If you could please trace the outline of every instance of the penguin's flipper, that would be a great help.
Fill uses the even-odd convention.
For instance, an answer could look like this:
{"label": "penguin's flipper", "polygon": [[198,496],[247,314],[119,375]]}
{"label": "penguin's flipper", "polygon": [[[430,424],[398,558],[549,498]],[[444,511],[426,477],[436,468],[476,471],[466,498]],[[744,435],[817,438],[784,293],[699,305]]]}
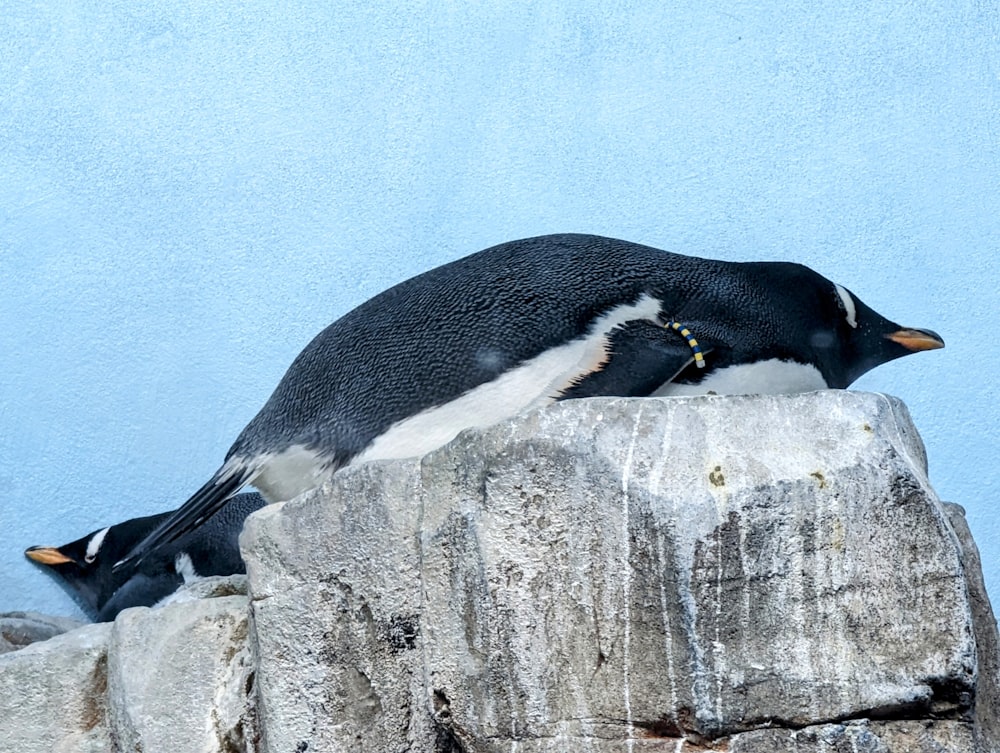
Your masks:
{"label": "penguin's flipper", "polygon": [[251,480],[254,474],[246,467],[232,467],[228,462],[205,484],[190,498],[129,551],[127,555],[113,566],[115,571],[130,565],[136,565],[149,554],[175,541],[196,528],[217,512],[246,484]]}
{"label": "penguin's flipper", "polygon": [[608,336],[607,359],[598,369],[582,376],[561,392],[558,399],[567,399],[598,396],[634,397],[648,396],[661,386],[673,379],[694,361],[694,352],[686,340],[675,331],[648,320],[642,319],[627,322],[611,331]]}

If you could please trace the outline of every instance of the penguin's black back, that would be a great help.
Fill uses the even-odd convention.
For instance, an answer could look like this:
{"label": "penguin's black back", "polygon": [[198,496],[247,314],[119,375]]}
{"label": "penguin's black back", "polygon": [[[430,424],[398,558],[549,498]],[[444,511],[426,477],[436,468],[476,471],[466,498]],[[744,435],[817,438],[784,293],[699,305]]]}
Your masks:
{"label": "penguin's black back", "polygon": [[[138,606],[152,606],[174,593],[185,583],[185,575],[177,570],[178,555],[184,555],[197,577],[246,573],[246,568],[239,550],[238,539],[247,515],[266,505],[265,499],[256,493],[246,493],[234,496],[229,504],[201,526],[129,568],[114,571],[113,589],[98,608],[97,621],[112,621],[122,609]],[[142,538],[130,535],[128,551]],[[109,572],[117,557],[103,563]],[[165,513],[154,517],[159,522],[173,513]]]}
{"label": "penguin's black back", "polygon": [[549,349],[579,336],[596,317],[622,303],[633,303],[647,292],[680,310],[687,300],[723,283],[729,263],[684,256],[625,241],[595,236],[567,234],[525,239],[492,247],[409,279],[368,300],[320,332],[297,357],[264,407],[239,437],[228,455],[247,454],[293,444],[334,449],[339,465],[363,449],[369,441],[397,421],[450,400]]}
{"label": "penguin's black back", "polygon": [[238,540],[246,518],[253,512],[268,504],[259,493],[245,493],[234,496],[230,503],[194,531],[163,550],[163,559],[173,562],[179,552],[187,554],[199,576],[228,575],[247,572],[240,553]]}

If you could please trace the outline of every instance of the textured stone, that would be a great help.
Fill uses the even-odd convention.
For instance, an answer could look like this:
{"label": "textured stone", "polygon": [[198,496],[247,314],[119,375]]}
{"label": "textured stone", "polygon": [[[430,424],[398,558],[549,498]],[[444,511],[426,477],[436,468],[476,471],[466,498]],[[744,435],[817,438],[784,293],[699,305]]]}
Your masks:
{"label": "textured stone", "polygon": [[924,477],[922,449],[901,403],[881,396],[826,392],[790,398],[711,398],[694,401],[596,401],[563,404],[454,443],[425,459],[423,484],[427,500],[423,526],[424,626],[430,683],[451,700],[453,725],[475,738],[551,735],[570,719],[587,735],[587,725],[621,723],[624,736],[641,736],[641,730],[676,728],[710,738],[767,723],[794,726],[909,707],[931,709],[970,704],[975,655],[962,571],[946,520]]}
{"label": "textured stone", "polygon": [[253,637],[258,664],[257,685],[264,751],[319,751],[432,750],[434,734],[423,691],[420,624],[419,526],[421,514],[418,460],[371,464],[338,475],[335,488],[308,500],[271,506],[248,518],[241,540],[253,590]]}
{"label": "textured stone", "polygon": [[965,512],[961,505],[946,503],[945,509],[958,539],[970,602],[978,659],[975,710],[975,728],[979,749],[986,751],[1000,751],[1000,651],[996,619],[989,600],[982,572],[979,553],[965,518]]}
{"label": "textured stone", "polygon": [[217,598],[231,596],[247,596],[247,580],[245,574],[234,574],[226,576],[211,576],[197,579],[181,587],[176,591],[156,604],[154,608],[160,608],[167,605],[197,601],[203,599]]}
{"label": "textured stone", "polygon": [[175,604],[156,609],[140,608],[126,609],[115,619],[109,654],[108,677],[110,719],[119,747],[129,751],[199,751],[226,752],[247,750],[246,740],[253,737],[247,695],[252,669],[247,645],[248,613],[246,597],[234,596]]}
{"label": "textured stone", "polygon": [[243,538],[254,611],[261,727],[265,750],[552,750],[669,750],[684,736],[693,745],[766,726],[801,727],[874,715],[896,719],[971,718],[976,687],[976,652],[968,593],[954,532],[927,481],[924,449],[900,401],[864,393],[824,392],[798,396],[568,401],[483,430],[465,432],[449,445],[417,461],[371,464],[342,472],[322,491],[251,517]]}
{"label": "textured stone", "polygon": [[859,720],[846,723],[818,725],[797,730],[779,729],[763,729],[737,735],[722,749],[735,753],[969,753],[978,749],[985,753],[992,749],[976,747],[974,725],[967,721],[945,720],[877,721]]}
{"label": "textured stone", "polygon": [[[513,745],[506,741],[485,740],[477,742],[464,750],[477,753],[628,753],[970,753],[975,750],[988,751],[992,749],[975,747],[973,723],[954,720],[873,721],[863,719],[831,724],[816,725],[798,729],[770,728],[750,731],[710,742],[679,738],[607,740],[558,734],[552,737],[520,741]],[[436,749],[430,747],[426,753],[436,753]]]}
{"label": "textured stone", "polygon": [[65,617],[51,616],[33,612],[9,612],[0,614],[0,654],[16,650],[36,642],[42,641],[82,626],[83,622]]}
{"label": "textured stone", "polygon": [[113,749],[108,725],[106,700],[107,676],[107,646],[112,628],[108,623],[83,627],[0,657],[0,750],[22,753],[110,753]]}

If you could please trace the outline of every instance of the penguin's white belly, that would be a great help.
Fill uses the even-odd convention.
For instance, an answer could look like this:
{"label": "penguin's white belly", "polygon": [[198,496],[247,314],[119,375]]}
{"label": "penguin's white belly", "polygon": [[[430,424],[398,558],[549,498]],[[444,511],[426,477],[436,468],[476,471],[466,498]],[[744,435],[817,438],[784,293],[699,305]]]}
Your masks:
{"label": "penguin's white belly", "polygon": [[[297,443],[278,453],[269,453],[254,459],[252,463],[261,469],[251,482],[268,502],[286,501],[317,487],[330,477],[335,470],[332,466],[332,458]],[[250,464],[245,459],[239,458],[235,462]]]}
{"label": "penguin's white belly", "polygon": [[618,306],[595,320],[584,336],[546,351],[491,381],[478,386],[448,403],[420,412],[397,423],[375,439],[352,463],[358,463],[376,459],[413,457],[422,455],[445,444],[466,428],[489,426],[526,410],[553,402],[563,390],[580,377],[592,372],[608,359],[609,332],[628,321],[644,319],[656,322],[660,307],[659,300],[645,294],[634,304]]}
{"label": "penguin's white belly", "polygon": [[176,554],[174,562],[175,570],[183,579],[185,585],[203,579],[203,576],[197,573],[190,556],[186,553],[183,552]]}
{"label": "penguin's white belly", "polygon": [[813,366],[775,359],[748,364],[740,364],[720,369],[711,373],[698,384],[681,384],[667,383],[656,390],[652,396],[691,396],[712,393],[722,395],[753,394],[788,394],[827,389],[827,385],[818,369]]}
{"label": "penguin's white belly", "polygon": [[[646,294],[634,303],[618,306],[593,321],[584,336],[548,350],[510,370],[446,403],[417,413],[393,424],[350,461],[351,465],[379,459],[418,457],[447,443],[464,429],[489,426],[531,408],[553,402],[562,391],[580,377],[600,367],[608,358],[609,333],[617,326],[636,319],[657,320],[661,303],[656,299]],[[323,483],[337,470],[331,464],[331,457],[300,445],[294,445],[282,451],[253,458],[233,458],[232,462],[239,467],[254,466],[261,468],[251,482],[269,502],[288,500]],[[479,358],[487,362],[499,356],[484,349]]]}

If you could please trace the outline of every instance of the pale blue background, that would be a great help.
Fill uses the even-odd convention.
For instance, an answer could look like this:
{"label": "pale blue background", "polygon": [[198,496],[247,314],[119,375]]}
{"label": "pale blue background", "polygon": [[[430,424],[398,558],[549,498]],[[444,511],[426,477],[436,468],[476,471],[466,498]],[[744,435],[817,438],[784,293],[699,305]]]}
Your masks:
{"label": "pale blue background", "polygon": [[327,323],[374,293],[414,273],[497,242],[546,232],[581,231],[621,237],[677,251],[735,259],[791,259],[808,263],[902,324],[939,329],[949,348],[880,367],[857,386],[903,396],[928,444],[932,478],[941,496],[966,505],[994,596],[1000,594],[1000,550],[997,400],[1000,219],[1000,15],[994,2],[742,2],[546,2],[526,8],[505,3],[254,2],[61,0],[42,3],[0,0],[0,608],[72,612],[70,600],[21,557],[27,544],[60,544],[111,522],[176,506],[210,474],[301,347]]}

